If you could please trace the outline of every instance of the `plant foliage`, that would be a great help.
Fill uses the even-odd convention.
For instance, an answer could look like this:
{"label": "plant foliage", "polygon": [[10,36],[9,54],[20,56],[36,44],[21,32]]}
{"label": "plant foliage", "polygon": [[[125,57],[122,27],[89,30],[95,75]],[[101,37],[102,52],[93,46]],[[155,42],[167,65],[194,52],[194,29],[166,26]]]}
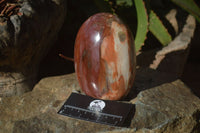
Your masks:
{"label": "plant foliage", "polygon": [[167,45],[172,39],[171,35],[170,35],[165,27],[162,23],[162,22],[155,13],[151,10],[150,11],[148,15],[147,13],[144,1],[140,0],[134,0],[136,9],[137,11],[137,20],[138,20],[136,36],[135,37],[135,41],[136,51],[140,50],[140,49],[144,43],[145,40],[147,35],[148,30],[158,39],[163,46]]}
{"label": "plant foliage", "polygon": [[162,22],[158,17],[152,10],[149,15],[149,29],[152,34],[162,43],[160,44],[166,45],[170,42],[171,42],[172,39],[170,34],[169,34],[167,30],[162,23]]}
{"label": "plant foliage", "polygon": [[[129,27],[133,25],[132,22],[133,19],[132,16],[127,14],[135,14],[135,18],[134,19],[137,19],[137,27],[134,29],[135,33],[135,43],[136,51],[139,51],[144,44],[144,43],[147,38],[147,32],[151,32],[163,46],[169,44],[172,39],[171,35],[169,34],[168,30],[161,20],[158,16],[156,10],[152,9],[150,5],[154,2],[155,3],[159,3],[159,0],[157,1],[143,0],[103,0],[105,1],[99,0],[95,0],[99,7],[102,11],[106,9],[106,11],[110,11],[114,14],[121,14],[120,17],[122,17],[126,18],[129,25]],[[197,5],[193,0],[171,0],[171,3],[174,3],[190,13],[191,14],[196,18],[199,23],[200,21],[200,9]],[[125,10],[125,12],[117,12],[120,10],[125,8],[129,10]],[[105,2],[109,5],[110,6],[106,6]],[[166,2],[170,3],[170,0]]]}
{"label": "plant foliage", "polygon": [[193,0],[170,0],[187,11],[191,14],[196,18],[199,23],[200,21],[200,9],[197,5]]}
{"label": "plant foliage", "polygon": [[138,51],[144,43],[145,40],[147,35],[148,29],[148,20],[147,11],[146,11],[144,2],[141,0],[135,0],[135,5],[138,16],[137,14],[137,30],[135,39],[135,43],[136,51]]}

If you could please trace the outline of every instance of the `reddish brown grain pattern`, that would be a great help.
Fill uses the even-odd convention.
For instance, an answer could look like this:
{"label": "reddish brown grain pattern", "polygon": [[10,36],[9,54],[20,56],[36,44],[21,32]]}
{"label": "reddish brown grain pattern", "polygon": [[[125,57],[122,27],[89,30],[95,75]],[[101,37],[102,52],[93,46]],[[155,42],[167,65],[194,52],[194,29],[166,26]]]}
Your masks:
{"label": "reddish brown grain pattern", "polygon": [[78,79],[81,87],[84,92],[88,95],[96,98],[113,100],[117,100],[123,97],[128,93],[132,86],[135,74],[135,65],[136,67],[135,55],[133,39],[131,33],[118,17],[108,13],[100,13],[93,16],[86,20],[79,30],[76,38],[75,45],[74,57],[75,61],[75,68]]}

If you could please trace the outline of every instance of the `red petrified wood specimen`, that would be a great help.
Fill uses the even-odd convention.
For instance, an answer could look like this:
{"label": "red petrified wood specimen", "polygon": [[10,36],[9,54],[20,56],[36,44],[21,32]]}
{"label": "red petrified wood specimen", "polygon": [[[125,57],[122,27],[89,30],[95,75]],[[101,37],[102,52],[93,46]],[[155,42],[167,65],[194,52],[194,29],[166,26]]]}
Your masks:
{"label": "red petrified wood specimen", "polygon": [[134,41],[131,33],[121,20],[117,16],[107,13],[100,13],[90,17],[88,20],[86,20],[79,30],[76,38],[75,45],[75,68],[80,85],[83,91],[88,95],[97,98],[111,100],[118,100],[124,96],[128,93],[132,86],[135,75],[135,71],[136,61],[135,56]]}

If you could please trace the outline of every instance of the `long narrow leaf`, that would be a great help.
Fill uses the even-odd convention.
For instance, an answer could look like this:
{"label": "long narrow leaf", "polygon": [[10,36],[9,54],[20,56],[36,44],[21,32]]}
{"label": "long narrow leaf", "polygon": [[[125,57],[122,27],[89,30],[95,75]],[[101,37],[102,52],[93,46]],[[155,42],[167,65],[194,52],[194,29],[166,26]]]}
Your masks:
{"label": "long narrow leaf", "polygon": [[168,32],[164,25],[163,25],[161,21],[153,11],[151,11],[149,17],[150,24],[149,25],[149,29],[152,34],[153,32],[153,34],[161,43],[161,44],[165,46],[166,45],[170,42],[171,42],[172,39],[170,34]]}
{"label": "long narrow leaf", "polygon": [[137,30],[135,40],[136,51],[140,50],[140,49],[144,43],[144,41],[145,41],[148,29],[148,16],[146,10],[145,5],[143,1],[144,0],[134,0],[137,13]]}
{"label": "long narrow leaf", "polygon": [[200,21],[200,9],[197,5],[193,0],[170,0],[173,2],[184,9],[190,13],[196,18],[199,23]]}

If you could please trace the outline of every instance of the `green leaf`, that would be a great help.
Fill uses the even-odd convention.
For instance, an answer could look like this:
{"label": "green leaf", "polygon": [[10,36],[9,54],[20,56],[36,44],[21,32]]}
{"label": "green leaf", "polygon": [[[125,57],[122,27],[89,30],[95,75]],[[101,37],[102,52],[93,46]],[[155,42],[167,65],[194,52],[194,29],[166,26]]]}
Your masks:
{"label": "green leaf", "polygon": [[133,5],[132,0],[116,0],[116,4],[122,6],[132,6]]}
{"label": "green leaf", "polygon": [[170,34],[168,32],[164,25],[163,25],[161,21],[153,11],[150,11],[149,18],[149,23],[150,21],[149,28],[150,32],[161,42],[161,44],[165,46],[166,45],[170,42],[171,42],[172,39]]}
{"label": "green leaf", "polygon": [[145,6],[144,2],[141,0],[134,0],[137,13],[137,30],[135,39],[135,43],[136,51],[139,51],[142,46],[143,45],[146,38],[147,33],[148,29],[148,17]]}
{"label": "green leaf", "polygon": [[200,9],[197,5],[193,0],[170,0],[187,11],[191,14],[196,18],[199,23],[200,21]]}

